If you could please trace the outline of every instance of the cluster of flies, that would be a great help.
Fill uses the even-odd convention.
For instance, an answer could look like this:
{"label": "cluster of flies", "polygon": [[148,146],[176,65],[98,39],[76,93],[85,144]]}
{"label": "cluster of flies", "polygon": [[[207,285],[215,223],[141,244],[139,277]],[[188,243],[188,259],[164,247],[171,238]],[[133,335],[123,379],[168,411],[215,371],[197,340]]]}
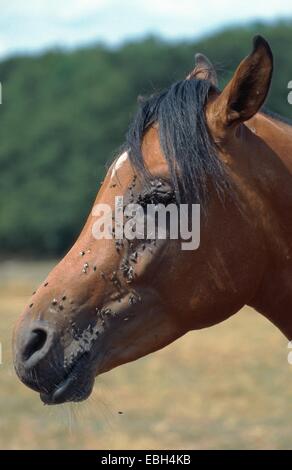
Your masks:
{"label": "cluster of flies", "polygon": [[[121,255],[124,250],[125,255],[122,259],[119,266],[119,270],[121,277],[117,271],[114,271],[108,275],[101,271],[99,274],[104,281],[111,282],[116,291],[116,299],[120,302],[123,294],[123,284],[122,280],[129,285],[135,280],[135,265],[138,261],[138,257],[148,248],[149,252],[152,253],[151,245],[156,245],[156,239],[145,240],[139,245],[139,249],[135,248],[135,245],[133,241],[121,239],[116,239],[114,243],[116,252]],[[90,351],[93,343],[97,338],[99,334],[103,332],[106,320],[110,316],[115,316],[115,312],[110,308],[101,308],[96,307],[97,322],[93,325],[89,325],[80,332],[77,327],[75,320],[69,319],[73,340],[67,349],[64,361],[64,366],[69,369],[82,354]],[[143,207],[150,203],[156,203],[157,197],[165,203],[171,202],[175,200],[173,191],[165,191],[164,182],[159,180],[150,182],[150,190],[145,194],[135,194],[135,189],[137,177],[135,174],[128,188],[128,203],[136,202]],[[128,302],[130,306],[142,301],[140,297],[135,291],[129,290]],[[59,309],[60,311],[64,310],[64,303],[67,299],[64,294],[60,301],[54,298],[51,302],[52,306]],[[88,274],[90,270],[89,262],[85,262],[82,267],[82,274]],[[78,253],[82,258],[91,253],[91,250],[85,250]],[[93,272],[97,272],[97,266],[92,267]],[[48,287],[48,282],[44,282],[44,287]],[[123,319],[128,321],[128,316]],[[30,308],[34,307],[32,302]],[[116,184],[110,186],[114,188]],[[73,304],[73,301],[69,303]]]}

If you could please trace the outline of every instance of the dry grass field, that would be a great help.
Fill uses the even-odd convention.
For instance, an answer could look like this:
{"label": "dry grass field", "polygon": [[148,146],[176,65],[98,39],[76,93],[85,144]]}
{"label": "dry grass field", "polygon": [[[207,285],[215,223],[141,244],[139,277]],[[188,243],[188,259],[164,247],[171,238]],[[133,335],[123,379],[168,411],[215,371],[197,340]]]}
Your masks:
{"label": "dry grass field", "polygon": [[11,334],[13,325],[30,294],[50,269],[50,263],[10,263],[0,263],[0,340],[2,344],[2,364],[0,368],[0,449],[170,449],[174,448],[193,449],[292,449],[292,368],[287,361],[287,341],[275,328],[251,309],[245,308],[238,315],[226,322],[209,329],[190,333],[165,349],[131,364],[123,366],[97,379],[94,392],[91,398],[83,404],[52,407],[43,406],[36,393],[29,390],[20,383],[14,374],[11,362]]}

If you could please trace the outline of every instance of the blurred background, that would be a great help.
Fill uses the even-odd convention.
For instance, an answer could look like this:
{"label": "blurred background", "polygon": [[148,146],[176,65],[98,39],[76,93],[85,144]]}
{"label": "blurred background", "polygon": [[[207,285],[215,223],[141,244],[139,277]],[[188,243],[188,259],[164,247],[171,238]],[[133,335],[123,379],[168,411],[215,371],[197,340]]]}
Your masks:
{"label": "blurred background", "polygon": [[287,102],[288,83],[292,78],[292,0],[245,1],[239,5],[230,0],[181,1],[87,0],[30,0],[0,0],[0,81],[2,85],[2,103],[0,107],[0,339],[2,346],[2,363],[0,367],[0,448],[79,448],[192,448],[196,449],[267,448],[292,448],[291,402],[292,370],[287,361],[287,342],[275,328],[248,307],[225,323],[203,331],[190,333],[162,351],[113,371],[97,379],[93,398],[80,406],[42,407],[37,395],[18,383],[12,368],[10,347],[13,324],[34,289],[71,245],[83,226],[109,162],[123,141],[127,127],[135,111],[138,95],[148,95],[186,76],[193,67],[194,52],[204,52],[217,67],[221,86],[225,84],[242,58],[250,52],[253,34],[260,33],[269,40],[275,59],[275,71],[267,108],[292,119],[292,106]]}

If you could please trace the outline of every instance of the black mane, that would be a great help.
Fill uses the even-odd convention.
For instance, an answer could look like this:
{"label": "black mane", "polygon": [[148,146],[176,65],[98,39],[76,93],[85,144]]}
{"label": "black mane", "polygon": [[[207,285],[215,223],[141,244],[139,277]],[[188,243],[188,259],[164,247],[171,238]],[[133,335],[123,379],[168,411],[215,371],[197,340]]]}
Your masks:
{"label": "black mane", "polygon": [[204,106],[213,87],[209,81],[192,79],[179,81],[165,90],[146,99],[140,100],[140,106],[127,134],[123,150],[127,150],[132,165],[139,175],[145,178],[145,181],[149,183],[151,176],[145,166],[141,150],[142,139],[147,128],[155,123],[159,124],[159,134],[161,147],[169,167],[171,182],[176,193],[177,201],[181,203],[199,203],[204,211],[210,190],[215,190],[220,196],[224,193],[228,183],[228,178],[223,164],[217,156],[216,147],[208,131],[204,111]]}

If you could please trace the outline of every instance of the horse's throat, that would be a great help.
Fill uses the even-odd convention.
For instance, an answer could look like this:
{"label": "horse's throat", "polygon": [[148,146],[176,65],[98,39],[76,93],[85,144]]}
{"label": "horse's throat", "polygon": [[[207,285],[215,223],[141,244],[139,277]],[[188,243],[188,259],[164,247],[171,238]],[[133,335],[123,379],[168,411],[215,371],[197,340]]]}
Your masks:
{"label": "horse's throat", "polygon": [[288,259],[286,265],[282,267],[270,267],[267,271],[260,288],[256,296],[251,303],[251,306],[261,313],[280,329],[283,334],[290,340],[292,340],[292,262]]}

